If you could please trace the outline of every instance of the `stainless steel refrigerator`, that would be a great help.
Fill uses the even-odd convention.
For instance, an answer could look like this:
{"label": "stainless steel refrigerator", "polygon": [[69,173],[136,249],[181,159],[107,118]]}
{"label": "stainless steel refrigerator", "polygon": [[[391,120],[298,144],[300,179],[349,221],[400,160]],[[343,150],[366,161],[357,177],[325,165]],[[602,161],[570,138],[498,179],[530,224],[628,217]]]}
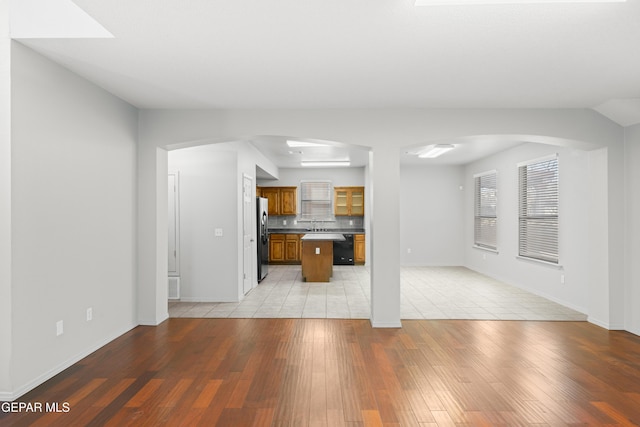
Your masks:
{"label": "stainless steel refrigerator", "polygon": [[269,252],[268,216],[268,199],[266,198],[256,197],[257,213],[257,260],[258,282],[262,281],[266,276],[268,272]]}

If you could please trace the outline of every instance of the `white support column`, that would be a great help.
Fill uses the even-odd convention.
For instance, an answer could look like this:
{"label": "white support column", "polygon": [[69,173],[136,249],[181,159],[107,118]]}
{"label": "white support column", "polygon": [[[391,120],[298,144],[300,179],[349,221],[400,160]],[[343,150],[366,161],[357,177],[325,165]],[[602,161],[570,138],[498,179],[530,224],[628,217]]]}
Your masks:
{"label": "white support column", "polygon": [[400,224],[399,205],[400,175],[400,162],[399,151],[397,147],[374,147],[371,155],[369,195],[371,199],[370,230],[371,240],[371,323],[373,327],[385,327],[392,328],[401,327],[400,314]]}
{"label": "white support column", "polygon": [[12,272],[12,242],[11,197],[12,182],[11,165],[11,43],[9,35],[9,0],[0,0],[0,400],[10,400],[12,396],[11,361],[12,349],[12,294],[11,290]]}
{"label": "white support column", "polygon": [[167,209],[167,182],[168,178],[167,151],[150,144],[145,144],[141,140],[138,151],[138,290],[137,294],[138,322],[144,325],[155,325],[159,324],[168,318],[168,270],[167,247],[168,236]]}

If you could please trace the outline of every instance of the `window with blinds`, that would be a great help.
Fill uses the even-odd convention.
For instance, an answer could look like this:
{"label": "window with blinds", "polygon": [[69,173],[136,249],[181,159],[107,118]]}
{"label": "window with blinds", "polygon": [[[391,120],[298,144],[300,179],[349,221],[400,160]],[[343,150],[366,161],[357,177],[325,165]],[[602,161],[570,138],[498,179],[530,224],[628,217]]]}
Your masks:
{"label": "window with blinds", "polygon": [[497,250],[497,171],[489,171],[474,176],[475,183],[474,198],[475,211],[474,218],[474,245],[481,248]]}
{"label": "window with blinds", "polygon": [[559,260],[558,249],[559,172],[557,154],[553,156],[535,160],[518,165],[519,171],[519,256],[557,264]]}
{"label": "window with blinds", "polygon": [[333,203],[333,191],[331,181],[301,181],[300,185],[301,197],[301,220],[321,221],[334,220]]}

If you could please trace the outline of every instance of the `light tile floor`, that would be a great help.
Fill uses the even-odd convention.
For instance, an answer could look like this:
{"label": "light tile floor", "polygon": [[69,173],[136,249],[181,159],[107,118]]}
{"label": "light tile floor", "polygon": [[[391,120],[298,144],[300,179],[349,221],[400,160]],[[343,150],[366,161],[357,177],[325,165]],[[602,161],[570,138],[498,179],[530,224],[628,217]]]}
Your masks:
{"label": "light tile floor", "polygon": [[[452,319],[585,321],[586,315],[520,289],[503,283],[463,267],[403,267],[401,273],[401,319]],[[168,304],[170,317],[241,318],[345,318],[368,319],[370,311],[370,281],[368,268],[363,266],[334,266],[334,275],[330,283],[308,283],[301,281],[300,266],[270,266],[268,276],[239,303],[201,303],[172,301]]]}

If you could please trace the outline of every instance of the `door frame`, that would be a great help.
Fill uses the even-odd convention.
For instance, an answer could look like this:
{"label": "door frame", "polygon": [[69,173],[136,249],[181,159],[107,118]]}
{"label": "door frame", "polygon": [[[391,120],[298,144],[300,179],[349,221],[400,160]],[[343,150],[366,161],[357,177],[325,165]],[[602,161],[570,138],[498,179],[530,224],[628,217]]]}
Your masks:
{"label": "door frame", "polygon": [[256,228],[254,220],[256,211],[253,184],[254,180],[252,176],[242,173],[242,197],[243,201],[242,206],[243,213],[242,220],[243,227],[242,236],[243,265],[242,274],[242,294],[245,295],[254,287],[254,279],[257,275],[256,257],[257,249],[254,244],[255,240],[254,232]]}

